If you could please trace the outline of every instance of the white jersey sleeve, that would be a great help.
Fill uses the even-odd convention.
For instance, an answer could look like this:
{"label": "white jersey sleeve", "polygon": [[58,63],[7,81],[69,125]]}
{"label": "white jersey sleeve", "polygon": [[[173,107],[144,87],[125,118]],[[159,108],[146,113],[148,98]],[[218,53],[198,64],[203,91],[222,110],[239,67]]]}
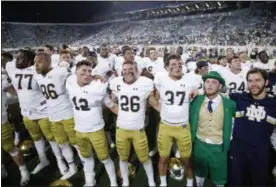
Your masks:
{"label": "white jersey sleeve", "polygon": [[168,72],[164,72],[160,73],[156,73],[156,74],[154,78],[154,85],[158,92],[160,92],[161,83],[163,75],[164,76],[168,76]]}
{"label": "white jersey sleeve", "polygon": [[8,119],[7,110],[7,96],[5,92],[4,91],[5,89],[11,85],[8,80],[8,77],[6,73],[2,71],[1,74],[1,82],[2,86],[1,93],[2,94],[1,99],[1,124],[5,124],[6,123]]}
{"label": "white jersey sleeve", "polygon": [[118,97],[118,94],[120,90],[121,86],[120,81],[118,81],[122,78],[120,77],[116,77],[118,78],[115,78],[111,80],[110,80],[109,84],[109,88],[116,97]]}
{"label": "white jersey sleeve", "polygon": [[121,56],[119,56],[115,59],[115,63],[114,68],[116,72],[120,75],[121,75],[122,71],[122,67],[124,60],[125,59]]}
{"label": "white jersey sleeve", "polygon": [[60,66],[59,65],[60,57],[61,56],[57,54],[53,54],[51,57],[51,64],[53,68]]}
{"label": "white jersey sleeve", "polygon": [[72,74],[70,69],[67,67],[59,67],[55,69],[59,70],[60,82],[63,83],[61,82],[65,83],[66,79]]}
{"label": "white jersey sleeve", "polygon": [[147,67],[146,67],[148,72],[149,72],[153,75],[155,76],[156,73],[163,72],[167,72],[167,71],[164,66],[163,59],[164,58],[158,58],[156,61],[152,62],[149,58],[145,57],[147,58],[144,58]]}
{"label": "white jersey sleeve", "polygon": [[6,71],[3,69],[1,71],[1,77],[2,81],[1,82],[1,86],[2,90],[4,90],[10,86],[12,85],[10,80],[8,76]]}
{"label": "white jersey sleeve", "polygon": [[265,64],[261,62],[255,62],[257,63],[253,63],[253,67],[256,68],[258,68],[266,70],[267,72],[271,71],[274,67],[274,64],[273,63],[269,63],[269,62]]}

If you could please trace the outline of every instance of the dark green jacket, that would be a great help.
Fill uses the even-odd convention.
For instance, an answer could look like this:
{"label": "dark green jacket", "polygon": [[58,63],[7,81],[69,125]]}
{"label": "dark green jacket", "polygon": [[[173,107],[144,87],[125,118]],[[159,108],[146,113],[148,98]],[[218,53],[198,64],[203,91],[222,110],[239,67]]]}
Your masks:
{"label": "dark green jacket", "polygon": [[[236,103],[233,101],[227,98],[222,96],[223,105],[224,111],[224,115],[223,134],[223,151],[228,151],[230,147],[230,140],[232,132],[232,119],[235,115],[236,109]],[[190,105],[190,116],[189,116],[192,141],[194,142],[194,141],[196,137],[198,127],[199,113],[202,105],[205,99],[205,95],[199,95],[194,99]]]}

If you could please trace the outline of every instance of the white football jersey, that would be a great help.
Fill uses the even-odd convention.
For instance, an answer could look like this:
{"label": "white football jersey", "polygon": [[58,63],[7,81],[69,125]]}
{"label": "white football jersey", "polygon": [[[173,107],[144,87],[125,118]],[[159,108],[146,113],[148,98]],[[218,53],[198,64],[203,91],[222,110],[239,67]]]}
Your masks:
{"label": "white football jersey", "polygon": [[76,64],[81,61],[84,60],[86,60],[86,57],[84,57],[80,54],[75,57],[75,62],[74,60],[75,64]]}
{"label": "white football jersey", "polygon": [[15,70],[16,66],[16,59],[13,59],[13,60],[6,63],[6,69],[10,69],[14,68]]}
{"label": "white football jersey", "polygon": [[253,64],[253,67],[263,69],[267,71],[267,72],[271,71],[274,67],[274,64],[270,62],[269,62],[266,64],[265,64],[261,62],[257,62]]}
{"label": "white football jersey", "polygon": [[225,85],[227,90],[227,93],[240,93],[248,90],[246,76],[249,69],[245,68],[239,73],[237,74],[232,73],[231,70],[229,70],[225,68],[216,68],[215,72],[216,71],[223,77],[225,81]]}
{"label": "white football jersey", "polygon": [[149,95],[154,89],[153,85],[153,81],[145,77],[140,77],[132,84],[127,84],[123,81],[123,77],[118,77],[110,81],[110,88],[118,99],[119,110],[117,119],[117,123],[118,127],[123,129],[130,130],[139,130],[144,128],[145,122],[145,115],[147,100]]}
{"label": "white football jersey", "polygon": [[154,61],[152,61],[147,57],[145,57],[144,60],[146,63],[146,67],[147,71],[151,73],[151,74],[155,76],[156,73],[159,72],[167,72],[167,71],[164,66],[163,58],[159,57],[158,57],[156,61],[152,62]]}
{"label": "white football jersey", "polygon": [[134,55],[134,61],[137,63],[139,72],[142,73],[142,70],[146,68],[146,63],[143,59],[142,57],[136,55],[135,57]]}
{"label": "white football jersey", "polygon": [[186,75],[189,75],[193,77],[193,80],[194,84],[198,86],[199,85],[198,89],[202,91],[203,93],[204,80],[203,82],[202,75],[198,74],[195,74],[195,72],[191,72]]}
{"label": "white football jersey", "polygon": [[49,112],[48,117],[50,121],[55,122],[68,119],[72,117],[73,117],[73,110],[72,106],[70,102],[68,93],[66,90],[65,86],[65,82],[70,73],[69,69],[65,67],[57,67],[55,68],[54,68],[44,76],[40,74],[35,77],[39,85],[41,91],[44,96],[47,100],[47,104]]}
{"label": "white football jersey", "polygon": [[188,58],[189,60],[190,56],[188,53],[183,53],[181,56],[182,62],[184,62],[184,64],[187,60]]}
{"label": "white football jersey", "polygon": [[189,71],[190,72],[194,72],[197,68],[197,62],[195,61],[191,61],[186,64],[187,68]]}
{"label": "white football jersey", "polygon": [[251,61],[247,61],[244,63],[242,63],[242,69],[247,68],[247,69],[251,69],[253,67],[253,63]]}
{"label": "white football jersey", "polygon": [[10,86],[11,86],[11,84],[8,80],[8,77],[6,72],[2,68],[1,73],[1,124],[2,124],[6,123],[8,119],[7,110],[7,100],[8,100],[6,92],[3,91]]}
{"label": "white football jersey", "polygon": [[21,110],[21,114],[25,117],[27,117],[32,120],[40,119],[43,118],[47,117],[47,111],[46,100],[42,94],[35,78],[37,75],[35,68],[35,66],[31,66],[24,69],[19,69],[11,67],[6,69],[9,77],[10,77],[12,84],[15,89],[17,93]]}
{"label": "white football jersey", "polygon": [[[20,102],[18,100],[18,99],[17,95],[15,95],[9,94],[8,92],[4,94],[8,95],[7,96],[7,103],[8,105]],[[16,60],[17,59],[13,59],[13,60],[6,63],[6,69],[16,69],[16,64],[15,66]]]}
{"label": "white football jersey", "polygon": [[115,61],[114,56],[109,56],[106,58],[104,58],[99,55],[97,58],[98,64],[101,63],[108,64],[108,66],[110,69],[114,69]]}
{"label": "white football jersey", "polygon": [[124,62],[124,57],[123,56],[119,56],[115,58],[115,66],[114,67],[116,71],[119,75],[121,75],[123,62]]}
{"label": "white football jersey", "polygon": [[71,102],[73,106],[75,126],[76,131],[85,133],[90,132],[94,132],[100,130],[104,127],[104,123],[102,111],[102,104],[110,105],[111,101],[107,93],[108,84],[101,83],[101,81],[93,81],[88,85],[80,87],[77,82],[77,75],[71,75],[67,80],[66,84],[66,88],[69,94]]}
{"label": "white football jersey", "polygon": [[113,71],[114,63],[112,58],[111,57],[105,58],[100,57],[102,56],[98,56],[98,62],[95,68],[93,69],[92,74],[93,75],[99,75],[105,78],[108,78],[107,74],[109,71]]}
{"label": "white football jersey", "polygon": [[200,82],[195,82],[195,75],[189,74],[184,74],[180,80],[174,80],[167,75],[155,77],[154,83],[159,93],[161,101],[161,105],[160,116],[163,121],[169,124],[174,125],[184,125],[188,123],[189,119],[189,107],[190,103],[189,96],[190,92],[199,88],[200,86]]}
{"label": "white football jersey", "polygon": [[51,55],[51,64],[53,68],[58,67],[60,60],[60,55],[58,54],[55,54]]}

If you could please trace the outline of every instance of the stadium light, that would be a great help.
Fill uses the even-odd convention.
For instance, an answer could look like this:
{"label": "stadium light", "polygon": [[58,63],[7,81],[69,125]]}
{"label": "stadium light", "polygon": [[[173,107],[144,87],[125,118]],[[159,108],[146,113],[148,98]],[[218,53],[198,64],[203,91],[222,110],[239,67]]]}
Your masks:
{"label": "stadium light", "polygon": [[168,9],[169,12],[172,12],[171,9]]}
{"label": "stadium light", "polygon": [[219,6],[220,8],[221,6],[220,2],[217,2]]}
{"label": "stadium light", "polygon": [[198,10],[199,8],[199,7],[196,3],[195,5]]}
{"label": "stadium light", "polygon": [[205,4],[208,9],[210,7],[208,3],[206,1],[206,4]]}
{"label": "stadium light", "polygon": [[189,11],[189,7],[188,6],[184,6],[188,9]]}
{"label": "stadium light", "polygon": [[178,11],[181,11],[179,10],[181,9],[177,8]]}

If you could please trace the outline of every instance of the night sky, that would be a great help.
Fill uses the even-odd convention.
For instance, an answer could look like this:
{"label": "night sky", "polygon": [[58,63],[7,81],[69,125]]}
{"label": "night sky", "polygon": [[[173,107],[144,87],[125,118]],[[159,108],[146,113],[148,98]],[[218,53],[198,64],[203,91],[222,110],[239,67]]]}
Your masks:
{"label": "night sky", "polygon": [[177,3],[176,1],[172,2],[121,2],[111,1],[107,2],[101,1],[55,1],[46,1],[42,2],[36,1],[20,1],[16,2],[12,1],[2,1],[2,21],[19,22],[50,22],[55,23],[59,22],[70,23],[85,22],[90,19],[94,17],[93,16],[105,13],[111,13],[117,11],[129,11],[142,9],[147,8],[152,8],[162,4]]}
{"label": "night sky", "polygon": [[[21,2],[12,2],[14,1],[6,2],[2,2],[2,21],[21,22],[37,22],[38,17],[40,22],[80,22],[80,21],[84,22],[92,17],[99,12],[104,9],[104,7],[109,5],[111,3],[105,2],[73,2],[67,1],[61,2],[63,1],[57,2],[52,1],[36,2],[29,1]],[[39,16],[36,14],[39,13]]]}

